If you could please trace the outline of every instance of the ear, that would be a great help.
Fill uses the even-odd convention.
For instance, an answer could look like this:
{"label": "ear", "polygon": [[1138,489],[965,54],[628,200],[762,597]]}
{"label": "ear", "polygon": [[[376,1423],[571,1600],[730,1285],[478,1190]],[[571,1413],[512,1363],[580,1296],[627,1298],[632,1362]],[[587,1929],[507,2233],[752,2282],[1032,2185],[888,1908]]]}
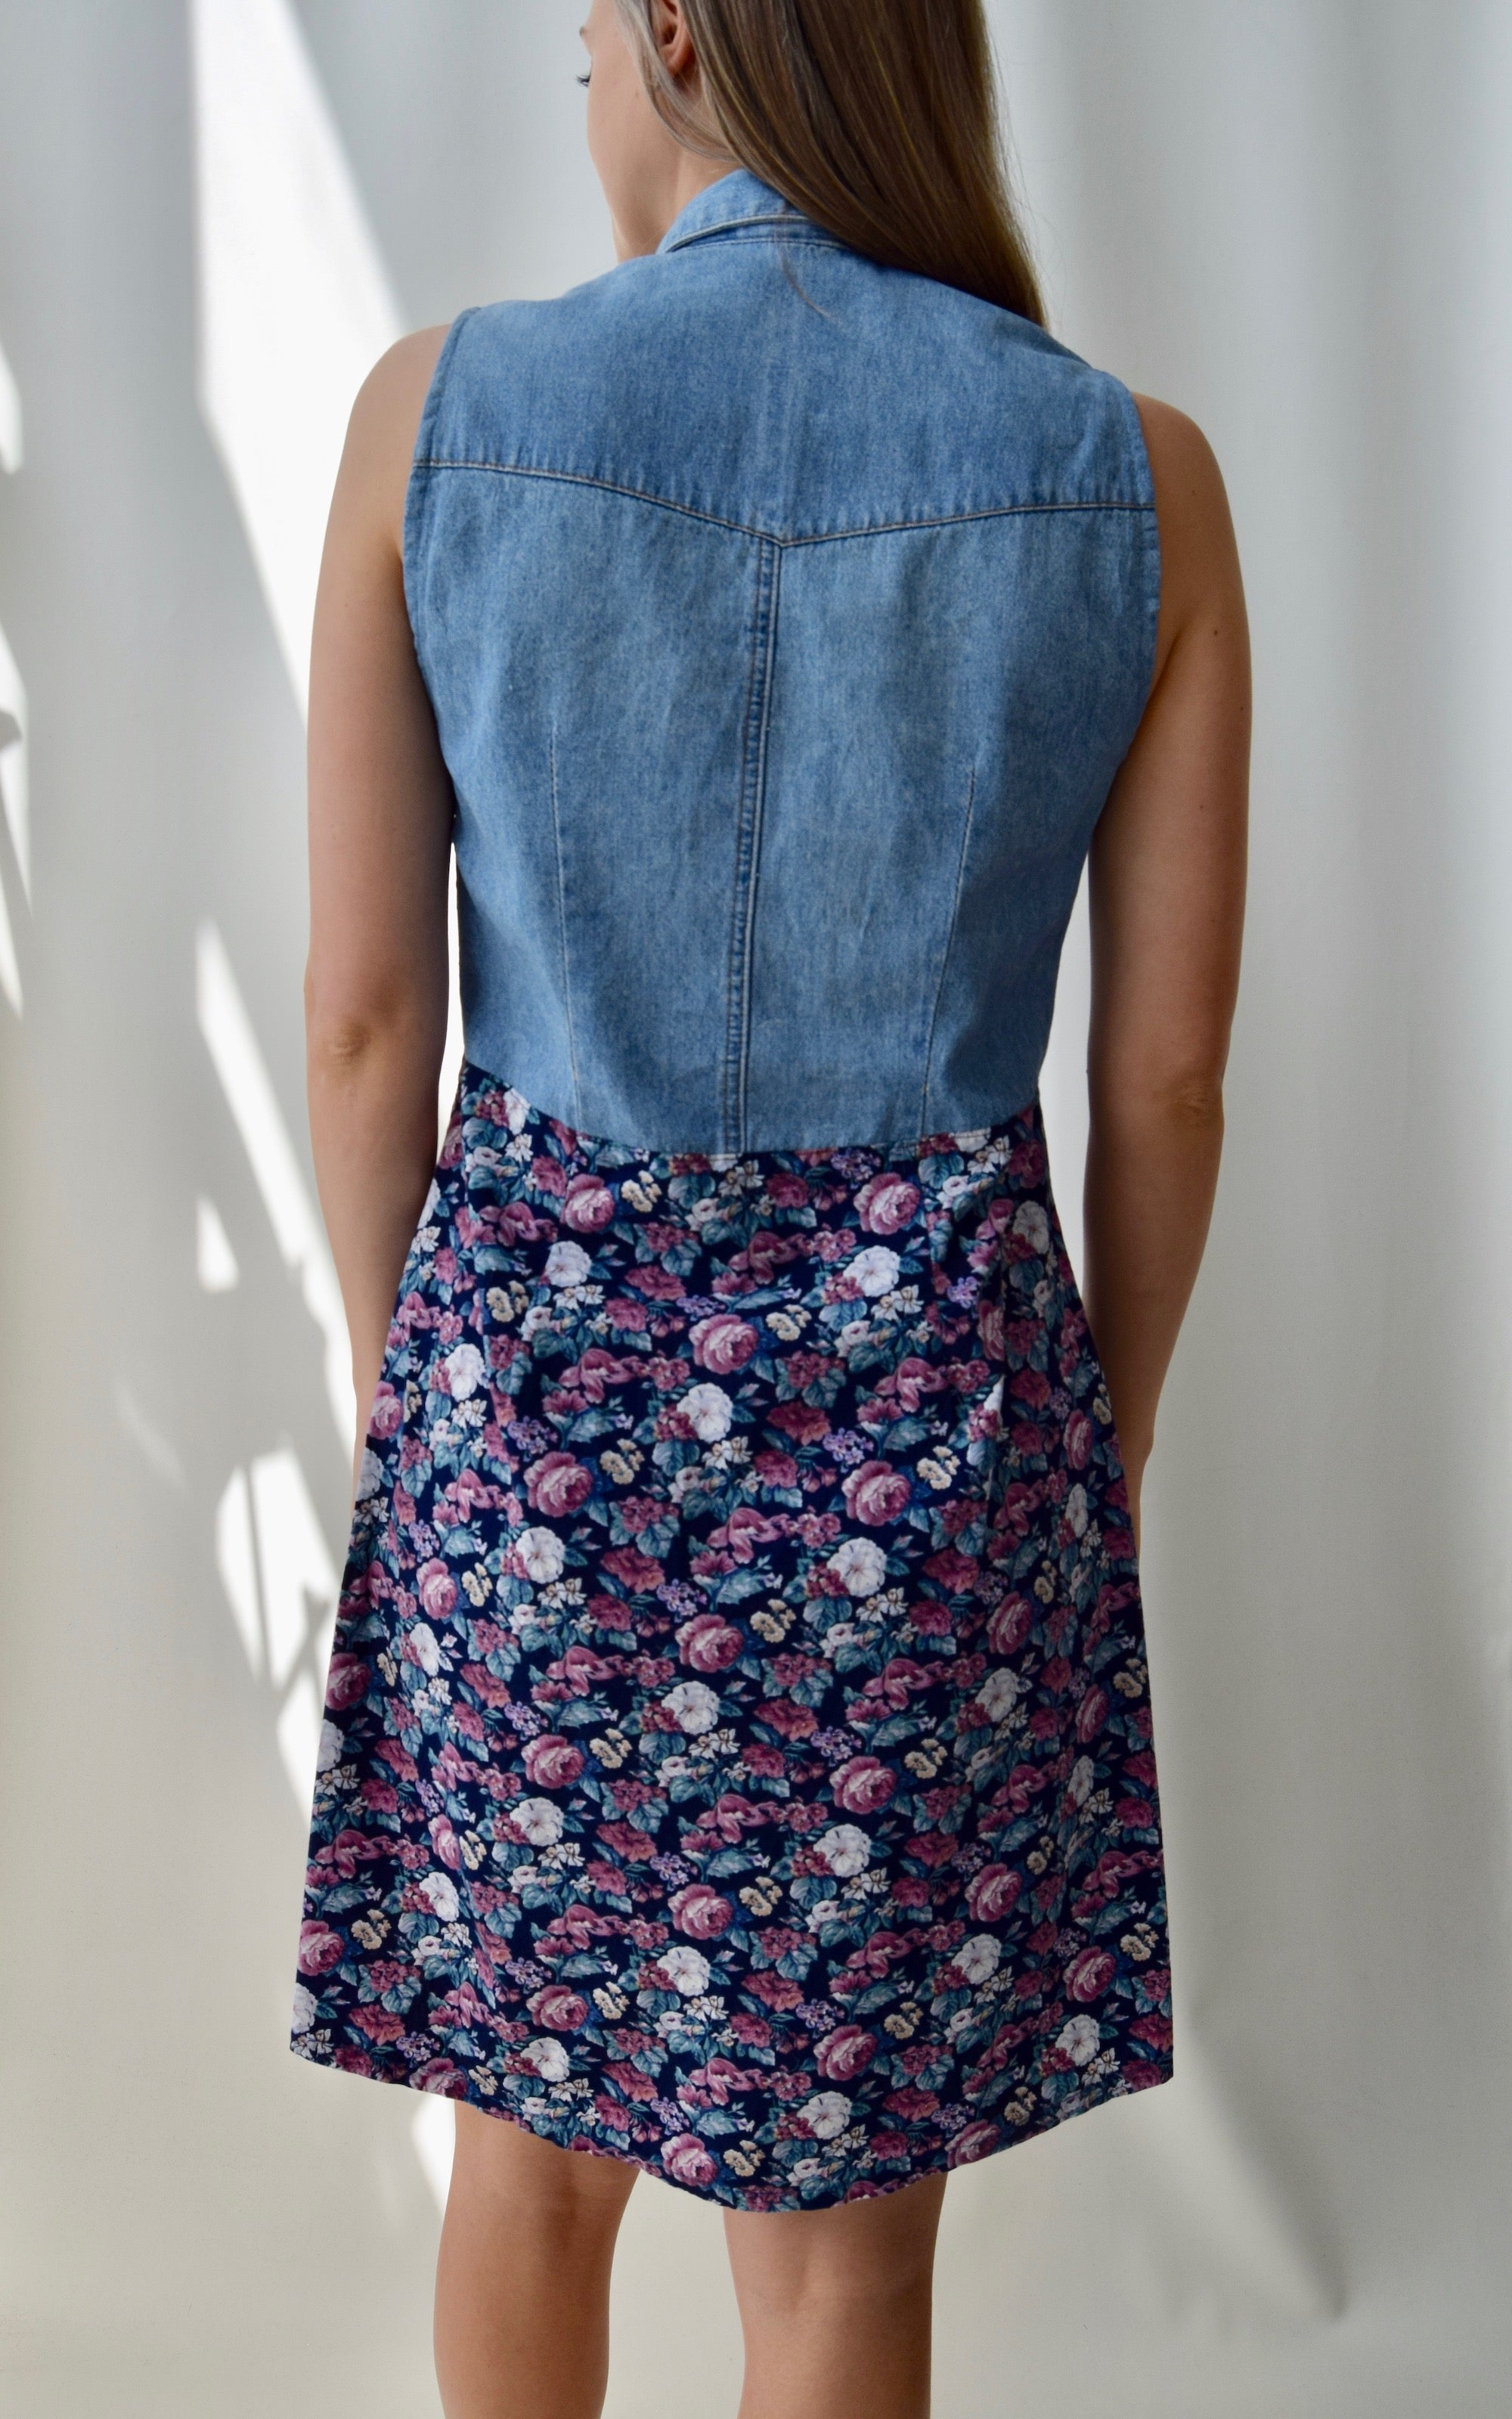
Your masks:
{"label": "ear", "polygon": [[658,0],[655,15],[655,38],[663,67],[671,79],[680,82],[697,63],[681,0]]}

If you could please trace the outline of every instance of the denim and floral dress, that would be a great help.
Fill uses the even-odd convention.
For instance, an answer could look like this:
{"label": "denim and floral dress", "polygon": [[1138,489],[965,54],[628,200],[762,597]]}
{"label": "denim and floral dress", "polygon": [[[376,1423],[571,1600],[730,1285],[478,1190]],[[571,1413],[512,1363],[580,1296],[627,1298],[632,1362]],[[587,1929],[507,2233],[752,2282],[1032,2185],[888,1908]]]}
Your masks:
{"label": "denim and floral dress", "polygon": [[983,2157],[1170,2072],[1171,2041],[1161,1841],[1139,1591],[1110,1405],[1057,1225],[1037,1104],[990,1131],[930,1136],[909,1153],[861,1148],[713,1158],[621,1148],[573,1132],[470,1064],[402,1283],[365,1454],[328,1682],[298,1962],[293,2045],[306,2059],[466,2101],[565,2147],[621,2158],[727,2207],[783,2211],[863,2197]]}

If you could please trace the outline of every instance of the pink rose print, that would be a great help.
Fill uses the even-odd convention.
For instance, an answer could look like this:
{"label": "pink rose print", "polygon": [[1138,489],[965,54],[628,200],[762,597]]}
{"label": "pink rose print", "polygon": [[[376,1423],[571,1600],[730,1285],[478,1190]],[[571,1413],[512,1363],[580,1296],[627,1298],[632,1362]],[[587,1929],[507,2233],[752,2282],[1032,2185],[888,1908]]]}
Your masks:
{"label": "pink rose print", "polygon": [[836,1769],[832,1777],[831,1787],[837,1805],[851,1812],[866,1814],[877,1812],[893,1798],[897,1785],[896,1775],[875,1756],[863,1755],[848,1759]]}
{"label": "pink rose print", "polygon": [[337,1713],[345,1711],[361,1701],[367,1692],[369,1681],[368,1666],[364,1658],[350,1652],[332,1656],[328,1675],[327,1703],[329,1711]]}
{"label": "pink rose print", "polygon": [[1086,1412],[1078,1409],[1071,1413],[1065,1424],[1064,1440],[1066,1457],[1071,1467],[1078,1471],[1086,1468],[1091,1456],[1093,1439],[1092,1424]]}
{"label": "pink rose print", "polygon": [[527,1778],[534,1787],[557,1789],[570,1786],[583,1772],[586,1761],[581,1749],[563,1737],[549,1733],[528,1740],[525,1745],[522,1758]]}
{"label": "pink rose print", "polygon": [[1106,1991],[1117,1972],[1117,1961],[1108,1951],[1087,1948],[1072,1959],[1065,1970],[1065,1989],[1068,1996],[1075,2001],[1085,2003],[1096,1998]]}
{"label": "pink rose print", "polygon": [[1077,1742],[1086,1745],[1094,1739],[1103,1727],[1107,1716],[1110,1702],[1104,1689],[1094,1685],[1087,1690],[1077,1709],[1075,1726]]}
{"label": "pink rose print", "polygon": [[676,1633],[680,1658],[696,1672],[708,1672],[725,1670],[737,1660],[744,1644],[741,1632],[718,1614],[701,1613],[682,1625]]}
{"label": "pink rose print", "polygon": [[526,1473],[527,1499],[532,1509],[549,1518],[561,1518],[578,1509],[592,1492],[592,1473],[570,1453],[555,1450],[530,1465]]}
{"label": "pink rose print", "polygon": [[699,1365],[715,1374],[729,1374],[746,1365],[756,1351],[760,1341],[756,1329],[745,1321],[730,1314],[716,1314],[696,1322],[690,1333],[694,1355]]}
{"label": "pink rose print", "polygon": [[576,2032],[587,2023],[588,2015],[588,2002],[565,1984],[552,1983],[535,1992],[526,2003],[532,2020],[549,2030],[563,2032]]}
{"label": "pink rose print", "polygon": [[853,1518],[871,1526],[884,1525],[899,1518],[910,1503],[912,1491],[909,1480],[884,1460],[866,1460],[846,1476],[842,1490],[847,1507]]}
{"label": "pink rose print", "polygon": [[684,2134],[668,2138],[662,2146],[662,2161],[672,2181],[685,2186],[705,2187],[712,2181],[717,2172],[715,2162],[704,2145],[693,2134]]}
{"label": "pink rose print", "polygon": [[1032,1622],[1032,1613],[1029,1603],[1021,1596],[1015,1595],[1007,1598],[991,1612],[986,1626],[987,1642],[994,1654],[1004,1656],[1016,1653],[1029,1637]]}
{"label": "pink rose print", "polygon": [[445,2097],[462,2098],[466,2096],[466,2078],[447,2057],[435,2057],[428,2060],[416,2070],[410,2079],[416,2088]]}
{"label": "pink rose print", "polygon": [[344,1951],[342,1936],[318,1920],[305,1920],[301,1926],[298,1954],[298,1962],[300,1971],[311,1974],[325,1974],[341,1963]]}
{"label": "pink rose print", "polygon": [[443,1562],[433,1559],[422,1565],[418,1575],[418,1589],[420,1601],[427,1614],[434,1619],[443,1619],[451,1613],[456,1602],[458,1592],[456,1582]]}
{"label": "pink rose print", "polygon": [[693,1939],[712,1939],[726,1931],[732,1920],[733,1911],[728,1901],[708,1885],[696,1882],[674,1893],[669,1903],[669,1912],[676,1926]]}
{"label": "pink rose print", "polygon": [[858,2076],[872,2063],[878,2046],[876,2035],[861,2026],[852,2024],[840,2026],[818,2043],[815,2053],[815,2063],[821,2076],[831,2082],[847,2083]]}
{"label": "pink rose print", "polygon": [[996,1922],[1009,1914],[1022,1893],[1023,1882],[1020,1875],[1000,1863],[992,1863],[981,1869],[968,1885],[966,1896],[968,1908],[973,1919],[979,1922]]}
{"label": "pink rose print", "polygon": [[919,1187],[903,1175],[890,1169],[876,1176],[861,1187],[854,1199],[861,1225],[871,1234],[895,1235],[910,1224],[922,1198]]}
{"label": "pink rose print", "polygon": [[609,1225],[614,1217],[614,1199],[606,1184],[597,1175],[582,1174],[572,1179],[567,1187],[561,1211],[563,1222],[577,1233],[594,1232]]}
{"label": "pink rose print", "polygon": [[975,2163],[987,2155],[999,2146],[1000,2129],[991,2121],[981,2119],[968,2125],[954,2138],[949,2156],[949,2165],[953,2168]]}
{"label": "pink rose print", "polygon": [[454,1871],[460,1869],[462,1861],[460,1849],[452,1825],[445,1816],[438,1815],[432,1818],[428,1827],[433,1845],[437,1856],[445,1866]]}

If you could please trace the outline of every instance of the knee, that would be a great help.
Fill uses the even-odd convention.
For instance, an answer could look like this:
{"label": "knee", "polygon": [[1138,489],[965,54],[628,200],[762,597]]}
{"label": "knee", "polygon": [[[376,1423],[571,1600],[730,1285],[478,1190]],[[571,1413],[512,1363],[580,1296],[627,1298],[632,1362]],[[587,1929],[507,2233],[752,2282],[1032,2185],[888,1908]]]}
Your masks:
{"label": "knee", "polygon": [[816,2212],[754,2215],[732,2221],[726,2229],[739,2299],[755,2315],[784,2323],[800,2323],[809,2319],[885,2326],[891,2315],[915,2310],[931,2291],[939,2195],[930,2191],[905,2206],[903,2195]]}

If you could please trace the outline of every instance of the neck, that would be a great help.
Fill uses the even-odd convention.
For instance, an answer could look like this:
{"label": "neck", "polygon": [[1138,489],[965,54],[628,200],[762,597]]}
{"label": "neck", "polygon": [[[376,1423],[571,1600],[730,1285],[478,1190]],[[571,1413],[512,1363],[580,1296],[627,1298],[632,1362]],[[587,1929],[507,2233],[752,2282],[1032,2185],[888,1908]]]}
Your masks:
{"label": "neck", "polygon": [[678,145],[670,174],[658,196],[658,208],[643,240],[634,240],[627,236],[617,222],[613,227],[617,255],[620,260],[653,253],[677,217],[695,196],[736,169],[740,164],[733,157],[697,154]]}

